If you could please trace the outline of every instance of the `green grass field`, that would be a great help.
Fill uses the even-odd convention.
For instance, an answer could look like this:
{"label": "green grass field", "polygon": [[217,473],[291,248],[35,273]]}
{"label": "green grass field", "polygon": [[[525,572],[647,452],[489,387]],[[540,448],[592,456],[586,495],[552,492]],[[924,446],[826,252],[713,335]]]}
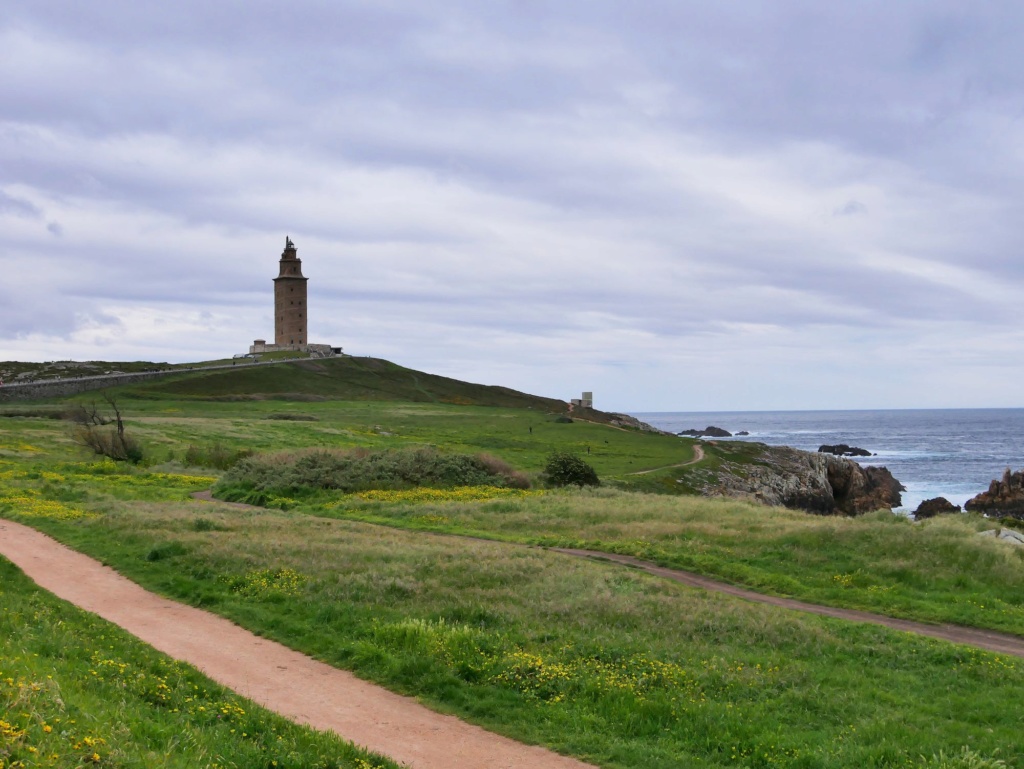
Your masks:
{"label": "green grass field", "polygon": [[0,557],[0,765],[7,769],[19,767],[68,767],[106,766],[136,769],[249,766],[362,769],[391,769],[395,764],[356,749],[337,738],[296,725],[222,688],[188,666],[165,657],[116,627],[75,608],[36,587],[6,560]]}
{"label": "green grass field", "polygon": [[[635,472],[691,460],[694,442],[585,422],[557,423],[552,410],[444,402],[438,389],[433,401],[325,400],[322,384],[315,400],[256,392],[242,379],[213,393],[153,391],[151,384],[119,393],[129,429],[143,444],[146,458],[138,468],[94,459],[77,446],[63,420],[10,416],[0,418],[0,513],[47,532],[153,590],[220,613],[246,627],[503,734],[552,747],[606,767],[967,767],[1024,766],[1021,730],[1024,662],[874,627],[803,615],[696,591],[621,567],[572,559],[530,544],[571,544],[633,554],[773,592],[898,615],[1024,632],[1024,561],[1016,549],[974,536],[987,522],[968,516],[917,525],[891,515],[826,518],[726,501],[645,493],[722,460],[712,451],[705,463],[639,476]],[[189,446],[232,450],[433,446],[452,451],[491,453],[535,476],[554,447],[582,453],[613,486],[591,491],[424,489],[275,500],[282,509],[240,510],[190,499],[189,492],[213,485],[219,471],[182,465]],[[55,619],[26,630],[24,601],[60,606],[12,575],[7,565],[0,602],[16,640],[5,648],[0,669],[18,666],[15,681],[59,674],[76,681],[77,645],[99,630],[81,631],[61,658]],[[165,723],[160,708],[144,701],[128,710],[93,708],[91,735],[123,735],[125,723]],[[242,767],[267,758],[258,741],[218,742],[223,737],[204,732],[195,741],[212,747],[193,763],[148,765],[211,765],[213,752]],[[305,735],[290,766],[315,766],[319,737]],[[123,766],[160,749],[158,741],[124,747]],[[25,734],[57,716],[47,713],[10,726]],[[4,412],[42,413],[60,404],[14,404]],[[176,387],[209,375],[196,374],[163,384]],[[337,764],[359,766],[356,754],[344,754]],[[50,668],[32,667],[37,652]],[[296,388],[292,374],[279,387]]]}

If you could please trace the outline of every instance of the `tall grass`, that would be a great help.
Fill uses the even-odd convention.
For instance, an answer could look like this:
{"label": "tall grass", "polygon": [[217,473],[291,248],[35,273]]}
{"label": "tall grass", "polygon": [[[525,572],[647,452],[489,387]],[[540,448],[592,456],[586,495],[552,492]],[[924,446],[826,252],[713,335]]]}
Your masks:
{"label": "tall grass", "polygon": [[110,506],[102,516],[76,521],[39,520],[35,523],[152,588],[214,610],[262,634],[519,739],[545,744],[607,767],[747,766],[752,767],[924,767],[936,755],[959,755],[965,746],[980,757],[1000,756],[1012,766],[1024,759],[1015,704],[1024,694],[1024,665],[1019,661],[873,627],[786,612],[692,590],[618,567],[576,560],[538,550],[271,511],[255,514],[205,503],[150,503]]}
{"label": "tall grass", "polygon": [[771,593],[896,616],[1003,630],[1024,635],[1024,549],[976,535],[994,524],[974,515],[946,516],[919,523],[886,512],[856,518],[809,516],[800,512],[733,501],[631,493],[604,488],[471,503],[433,501],[371,505],[348,497],[314,499],[295,508],[318,516],[343,517],[400,527],[423,528],[422,522],[431,521],[431,529],[533,544],[580,547],[632,555],[664,565],[695,571]]}

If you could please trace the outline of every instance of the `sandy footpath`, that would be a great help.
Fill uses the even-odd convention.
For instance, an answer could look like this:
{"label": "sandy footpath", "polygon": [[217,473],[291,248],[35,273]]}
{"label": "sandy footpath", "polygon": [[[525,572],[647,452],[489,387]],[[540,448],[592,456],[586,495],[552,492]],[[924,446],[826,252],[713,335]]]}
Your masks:
{"label": "sandy footpath", "polygon": [[347,740],[416,769],[583,769],[592,766],[538,747],[524,745],[424,707],[412,699],[395,694],[273,642],[258,637],[223,618],[152,594],[96,561],[66,547],[38,531],[10,521],[0,520],[0,554],[12,561],[44,589],[119,626],[171,657],[190,663],[221,684],[290,719],[326,731],[333,731]]}

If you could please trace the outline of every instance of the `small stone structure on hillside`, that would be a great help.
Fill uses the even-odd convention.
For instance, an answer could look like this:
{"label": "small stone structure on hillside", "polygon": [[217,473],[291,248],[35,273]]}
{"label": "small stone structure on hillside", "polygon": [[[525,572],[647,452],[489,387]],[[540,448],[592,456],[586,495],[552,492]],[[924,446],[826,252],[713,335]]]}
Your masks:
{"label": "small stone structure on hillside", "polygon": [[578,399],[571,399],[571,403],[573,406],[585,408],[593,408],[593,393],[585,391],[586,392],[582,392],[582,397]]}
{"label": "small stone structure on hillside", "polygon": [[325,357],[341,354],[342,348],[326,344],[308,344],[307,289],[308,278],[302,275],[301,261],[297,256],[297,250],[290,237],[286,237],[286,244],[279,261],[279,275],[274,280],[275,324],[274,344],[269,344],[263,339],[256,339],[249,349],[249,355],[280,351],[293,351],[308,352],[316,356]]}

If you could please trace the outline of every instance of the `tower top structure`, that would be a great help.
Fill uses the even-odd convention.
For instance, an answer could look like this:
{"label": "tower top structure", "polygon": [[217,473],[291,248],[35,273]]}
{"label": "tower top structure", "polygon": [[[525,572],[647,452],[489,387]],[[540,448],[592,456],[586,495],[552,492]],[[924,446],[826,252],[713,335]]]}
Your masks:
{"label": "tower top structure", "polygon": [[297,250],[290,237],[286,237],[286,243],[279,262],[280,268],[278,277],[275,281],[284,278],[291,278],[308,280],[302,276],[301,267],[301,260],[297,256]]}

